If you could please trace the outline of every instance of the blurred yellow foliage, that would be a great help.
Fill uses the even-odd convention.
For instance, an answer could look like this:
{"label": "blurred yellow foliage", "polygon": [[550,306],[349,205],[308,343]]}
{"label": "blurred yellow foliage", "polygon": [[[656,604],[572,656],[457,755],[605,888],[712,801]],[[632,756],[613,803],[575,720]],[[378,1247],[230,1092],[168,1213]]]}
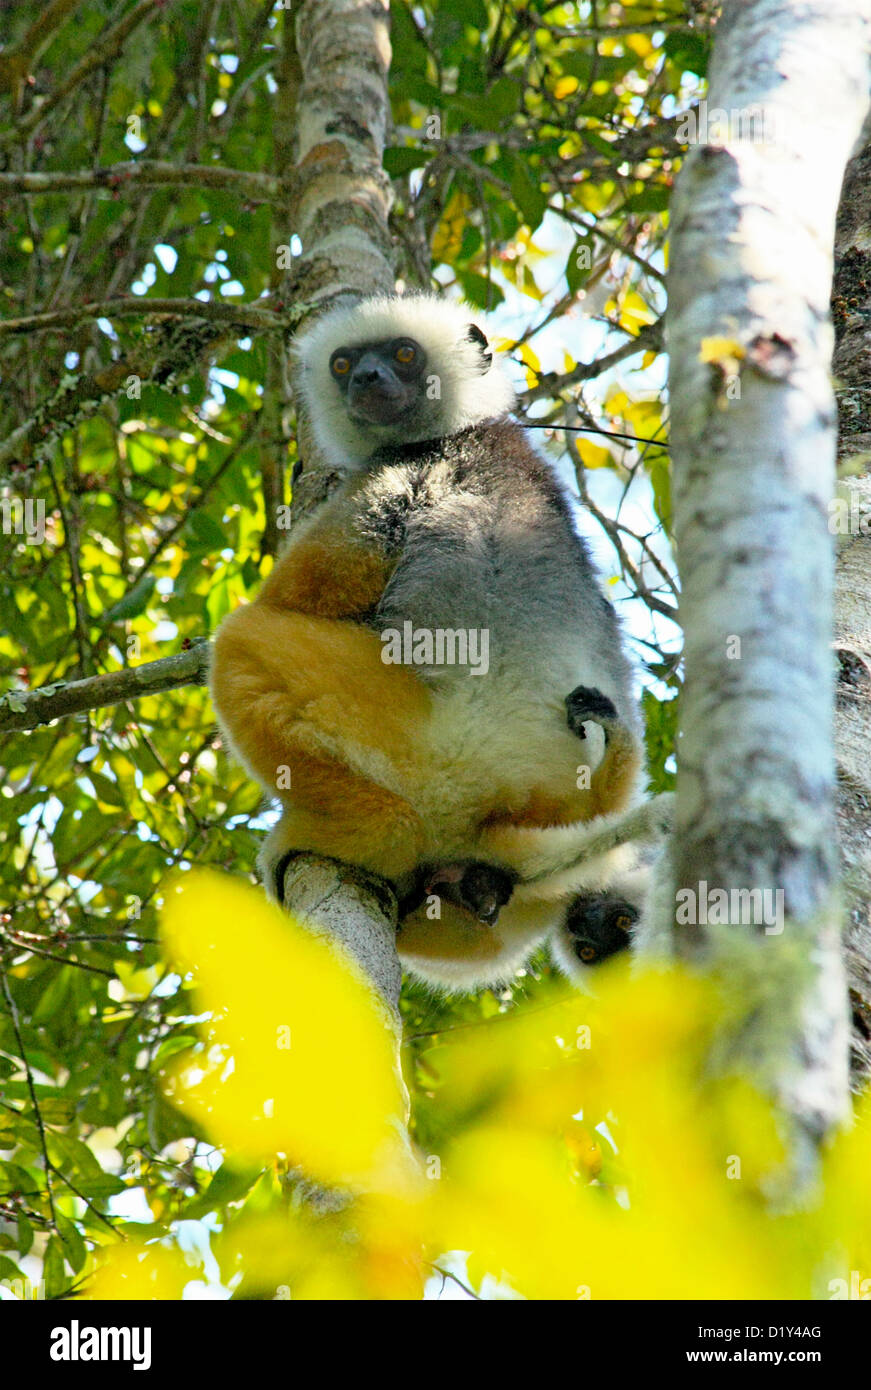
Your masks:
{"label": "blurred yellow foliage", "polygon": [[337,947],[305,930],[251,886],[212,872],[201,872],[179,881],[164,910],[163,930],[170,957],[182,971],[191,972],[197,1011],[211,1013],[201,1052],[187,1052],[167,1075],[165,1093],[229,1150],[248,1161],[266,1161],[279,1151],[315,1178],[331,1182],[376,1184],[396,1178],[403,1162],[396,1134],[403,1108],[398,1077],[394,1072],[392,1043],[381,1008],[358,969]]}
{"label": "blurred yellow foliage", "polygon": [[[266,1160],[278,1149],[318,1179],[358,1185],[329,1212],[295,1200],[276,1178],[240,1211],[224,1212],[216,1250],[226,1287],[267,1299],[417,1299],[427,1271],[450,1252],[468,1252],[469,1277],[479,1284],[488,1274],[507,1290],[532,1299],[825,1299],[871,1265],[871,1114],[867,1101],[853,1130],[839,1138],[824,1157],[824,1181],[797,1211],[781,1212],[767,1198],[788,1154],[769,1105],[740,1076],[711,1077],[705,1063],[724,1006],[717,987],[678,968],[640,970],[620,961],[601,968],[595,998],[564,987],[546,995],[543,1007],[522,1007],[426,1040],[418,1060],[429,1098],[444,1122],[436,1153],[424,1153],[414,1181],[390,1141],[400,1107],[388,1029],[365,983],[337,953],[237,881],[201,874],[185,882],[166,906],[165,937],[180,969],[193,971],[196,1008],[210,1013],[201,1054],[188,1053],[171,1092],[228,1152]],[[111,1290],[175,1288],[176,1274],[158,1249],[111,1252],[94,1288],[102,1297],[135,1296]],[[288,1024],[293,1046],[282,1051],[275,1036]]]}
{"label": "blurred yellow foliage", "polygon": [[180,1299],[185,1285],[191,1279],[191,1271],[180,1251],[157,1244],[147,1245],[132,1243],[113,1247],[108,1258],[99,1265],[95,1277],[87,1286],[84,1297],[95,1300],[155,1300],[174,1301]]}

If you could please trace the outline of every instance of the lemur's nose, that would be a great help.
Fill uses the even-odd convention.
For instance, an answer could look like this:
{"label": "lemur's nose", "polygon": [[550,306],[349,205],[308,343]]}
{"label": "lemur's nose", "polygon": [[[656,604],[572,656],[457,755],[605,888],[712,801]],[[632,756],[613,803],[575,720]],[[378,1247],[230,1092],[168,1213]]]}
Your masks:
{"label": "lemur's nose", "polygon": [[389,375],[378,358],[371,354],[367,354],[357,363],[351,379],[358,385],[369,386],[389,380]]}

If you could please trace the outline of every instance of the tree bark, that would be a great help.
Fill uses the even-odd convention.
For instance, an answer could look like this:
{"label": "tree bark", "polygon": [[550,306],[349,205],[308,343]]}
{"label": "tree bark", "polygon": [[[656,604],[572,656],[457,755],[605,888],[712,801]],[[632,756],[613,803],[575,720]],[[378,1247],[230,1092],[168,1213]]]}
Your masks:
{"label": "tree bark", "polygon": [[152,662],[78,680],[60,682],[30,690],[10,691],[0,697],[0,733],[32,730],[61,717],[121,704],[125,701],[189,685],[206,684],[210,647],[204,638],[192,644],[188,650]]}
{"label": "tree bark", "polygon": [[836,339],[833,367],[839,403],[839,460],[848,470],[837,488],[847,510],[848,531],[837,535],[838,551],[835,574],[835,646],[839,663],[835,720],[835,744],[838,772],[837,808],[843,879],[849,914],[847,929],[847,963],[852,1009],[852,1082],[857,1090],[871,1074],[871,468],[871,184],[871,120],[867,121],[861,148],[848,166],[843,185],[835,237],[835,277],[831,302]]}
{"label": "tree bark", "polygon": [[[834,405],[829,370],[832,336],[828,315],[835,216],[842,175],[868,105],[868,19],[851,0],[729,0],[717,31],[707,106],[707,124],[680,175],[674,201],[668,333],[676,543],[681,574],[686,673],[675,826],[664,897],[679,953],[723,973],[744,1014],[719,1043],[721,1065],[741,1068],[778,1099],[792,1123],[796,1183],[811,1177],[816,1142],[847,1113],[847,1017],[841,957],[834,818],[833,689],[831,649],[833,570],[828,506],[834,491]],[[691,904],[719,889],[780,892],[785,924],[780,934],[764,934],[758,925],[680,925],[674,892]]]}
{"label": "tree bark", "polygon": [[[388,118],[387,77],[391,61],[386,0],[304,0],[295,10],[298,71],[294,67],[296,139],[295,164],[288,187],[291,224],[303,247],[288,276],[287,291],[295,303],[315,309],[343,295],[393,291],[392,247],[387,224],[391,189],[382,165]],[[312,855],[301,855],[292,860],[285,874],[285,902],[288,910],[341,943],[368,974],[385,1008],[385,1019],[396,1039],[397,1068],[401,1030],[398,1008],[401,970],[396,950],[396,904],[386,886],[376,885],[352,868]],[[297,436],[307,469],[294,491],[294,520],[327,494],[331,480],[313,446],[309,420],[298,409]]]}

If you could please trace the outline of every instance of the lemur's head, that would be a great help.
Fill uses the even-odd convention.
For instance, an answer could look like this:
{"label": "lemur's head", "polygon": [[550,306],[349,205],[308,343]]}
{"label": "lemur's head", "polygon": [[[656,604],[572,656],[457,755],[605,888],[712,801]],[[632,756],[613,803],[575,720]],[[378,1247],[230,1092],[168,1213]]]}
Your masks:
{"label": "lemur's head", "polygon": [[460,307],[430,295],[377,296],[328,313],[295,340],[300,386],[318,443],[330,465],[348,468],[362,463],[379,448],[448,436],[475,424],[507,416],[515,402],[513,388],[494,358],[484,333]]}

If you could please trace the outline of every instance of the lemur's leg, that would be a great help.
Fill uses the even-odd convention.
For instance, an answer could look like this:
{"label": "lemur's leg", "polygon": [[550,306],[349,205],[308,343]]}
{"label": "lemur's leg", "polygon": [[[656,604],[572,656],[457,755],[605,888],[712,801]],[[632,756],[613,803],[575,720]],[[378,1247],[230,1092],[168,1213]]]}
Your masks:
{"label": "lemur's leg", "polygon": [[344,751],[355,759],[355,770],[377,774],[380,765],[395,766],[410,756],[410,731],[427,718],[429,694],[409,668],[381,663],[381,647],[376,634],[355,623],[279,609],[259,600],[236,610],[224,621],[216,636],[211,675],[212,698],[220,722],[237,754],[258,781],[275,796],[282,792],[281,769],[288,769],[292,780],[294,761],[303,750],[344,760]]}
{"label": "lemur's leg", "polygon": [[292,753],[292,800],[285,802],[282,818],[265,839],[258,858],[264,883],[270,895],[282,899],[284,865],[291,854],[308,851],[358,866],[395,884],[414,870],[421,857],[424,837],[421,822],[410,804],[401,797],[331,759],[314,757],[302,750]]}
{"label": "lemur's leg", "polygon": [[[561,963],[575,967],[575,961],[589,967],[628,948],[631,929],[639,919],[644,894],[636,887],[637,905],[611,892],[581,892],[571,901],[558,937],[557,956],[563,956]],[[614,702],[598,688],[578,684],[570,694],[564,697],[569,729],[581,739],[586,739],[585,722],[591,719],[602,727],[606,752],[589,785],[598,804],[602,800],[602,791],[633,785],[640,761],[639,750],[629,732],[620,722]]]}
{"label": "lemur's leg", "polygon": [[596,722],[602,727],[605,739],[605,752],[602,760],[591,776],[590,788],[592,813],[600,815],[625,806],[634,790],[642,759],[642,751],[638,740],[630,728],[620,720],[614,703],[598,689],[578,685],[566,698],[567,721],[570,730],[582,740],[586,737],[583,725],[588,721]]}
{"label": "lemur's leg", "polygon": [[401,922],[397,938],[397,948],[404,969],[443,989],[465,991],[510,980],[516,971],[545,939],[559,919],[559,905],[536,902],[519,902],[513,897],[501,911],[496,926],[485,926],[469,912],[442,898],[436,905],[420,906]]}
{"label": "lemur's leg", "polygon": [[418,819],[402,796],[399,769],[415,755],[410,732],[427,720],[430,696],[409,668],[383,664],[378,636],[356,620],[374,608],[391,572],[388,560],[349,538],[349,499],[341,498],[325,507],[323,519],[303,533],[280,558],[254,603],[237,609],[222,624],[215,640],[210,685],[220,724],[241,761],[262,785],[286,804],[284,819],[269,838],[268,854],[275,860],[290,849],[307,849],[363,865],[390,877],[410,871],[419,860],[422,838]]}

